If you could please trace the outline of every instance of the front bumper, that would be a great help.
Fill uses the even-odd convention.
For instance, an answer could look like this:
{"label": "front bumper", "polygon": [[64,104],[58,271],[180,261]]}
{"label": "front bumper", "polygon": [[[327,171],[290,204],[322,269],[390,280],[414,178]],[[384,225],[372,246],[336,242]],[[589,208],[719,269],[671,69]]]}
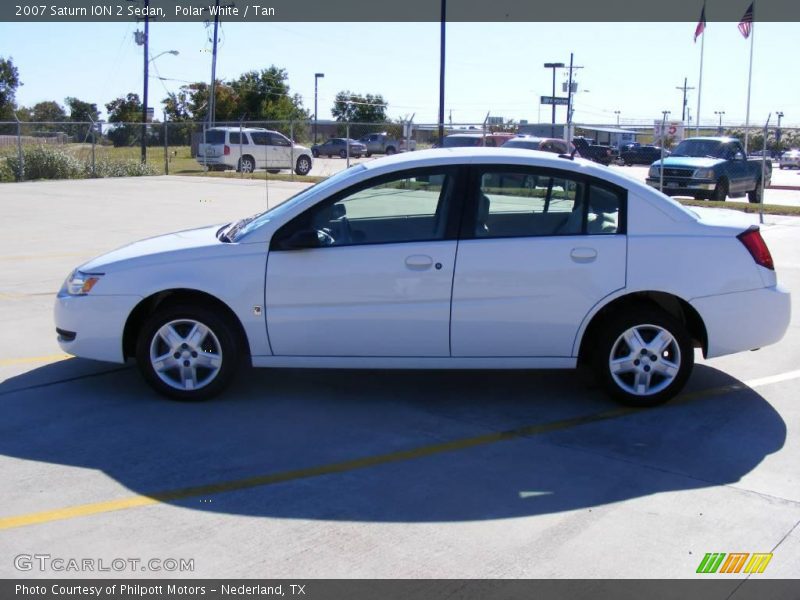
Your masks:
{"label": "front bumper", "polygon": [[138,296],[108,296],[98,295],[72,296],[62,293],[57,296],[54,309],[55,326],[58,331],[58,344],[65,352],[80,357],[119,363],[124,362],[122,341],[125,324],[129,315],[142,298]]}
{"label": "front bumper", "polygon": [[789,325],[791,317],[791,294],[780,285],[748,291],[711,296],[693,299],[690,303],[698,312],[705,323],[708,340],[707,358],[725,355],[759,348],[776,343],[782,339]]}
{"label": "front bumper", "polygon": [[[667,195],[676,195],[691,194],[699,192],[710,192],[715,190],[717,182],[708,180],[678,180],[673,178],[665,177],[664,184],[663,193]],[[647,185],[659,190],[660,186],[660,178],[654,178],[648,177],[646,180]]]}

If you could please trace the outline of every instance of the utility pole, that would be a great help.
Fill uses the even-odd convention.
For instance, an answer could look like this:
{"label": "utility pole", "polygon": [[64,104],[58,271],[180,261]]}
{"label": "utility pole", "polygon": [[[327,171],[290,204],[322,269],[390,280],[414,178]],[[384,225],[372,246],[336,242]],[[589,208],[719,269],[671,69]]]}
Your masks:
{"label": "utility pole", "polygon": [[725,113],[725,111],[714,111],[714,114],[719,116],[718,135],[723,135],[722,118]]}
{"label": "utility pole", "polygon": [[314,96],[314,143],[317,144],[318,113],[318,81],[320,78],[324,78],[324,73],[315,73]]}
{"label": "utility pole", "polygon": [[621,111],[619,110],[615,110],[614,113],[616,116],[616,124],[618,128],[620,125],[620,115]]}
{"label": "utility pole", "polygon": [[143,53],[143,88],[142,111],[141,142],[141,162],[146,164],[147,156],[146,144],[147,124],[148,89],[149,71],[149,19],[148,15],[149,11],[149,0],[144,0],[144,9],[145,13],[144,20],[144,33],[142,37]]}
{"label": "utility pole", "polygon": [[687,90],[693,90],[696,88],[687,86],[688,78],[685,77],[683,86],[676,86],[675,89],[683,91],[682,116],[680,121],[685,122],[686,118],[687,100]]}
{"label": "utility pole", "polygon": [[209,94],[208,113],[208,118],[209,128],[214,126],[215,118],[215,99],[216,77],[216,67],[218,40],[219,12],[220,4],[220,0],[216,0],[215,4],[216,8],[214,21],[213,36],[212,62],[211,77],[211,86]]}
{"label": "utility pole", "polygon": [[543,66],[547,69],[552,69],[552,100],[551,123],[551,137],[555,137],[556,107],[555,101],[556,89],[556,69],[563,68],[565,67],[564,63],[547,62]]}
{"label": "utility pole", "polygon": [[440,47],[440,70],[439,93],[438,128],[439,145],[443,144],[444,132],[445,74],[445,40],[446,18],[446,0],[441,0]]}
{"label": "utility pole", "polygon": [[585,68],[582,66],[576,66],[573,64],[574,60],[574,53],[570,52],[570,61],[568,81],[568,94],[567,117],[567,130],[566,135],[567,141],[570,141],[573,136],[572,127],[572,119],[574,107],[573,106],[573,71],[575,70]]}

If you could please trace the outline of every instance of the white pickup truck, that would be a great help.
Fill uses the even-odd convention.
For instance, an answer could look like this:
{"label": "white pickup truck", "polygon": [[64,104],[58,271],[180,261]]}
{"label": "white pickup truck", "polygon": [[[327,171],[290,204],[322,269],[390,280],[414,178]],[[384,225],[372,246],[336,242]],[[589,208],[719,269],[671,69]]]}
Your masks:
{"label": "white pickup truck", "polygon": [[[367,146],[367,151],[366,156],[369,157],[373,154],[383,154],[390,155],[406,150],[406,140],[395,138],[385,132],[381,133],[374,133],[363,136],[357,140]],[[416,141],[412,139],[409,144],[411,152],[416,150]]]}

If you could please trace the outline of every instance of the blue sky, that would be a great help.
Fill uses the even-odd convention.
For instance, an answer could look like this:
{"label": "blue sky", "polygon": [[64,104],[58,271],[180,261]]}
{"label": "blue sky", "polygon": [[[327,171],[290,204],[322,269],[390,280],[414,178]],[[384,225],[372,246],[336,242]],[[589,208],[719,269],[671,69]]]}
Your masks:
{"label": "blue sky", "polygon": [[[574,52],[580,91],[575,98],[575,122],[614,122],[619,109],[621,122],[651,122],[667,109],[680,119],[682,93],[676,89],[688,76],[689,86],[697,87],[701,43],[692,43],[695,23],[450,23],[447,29],[446,119],[451,109],[453,122],[482,122],[487,112],[509,119],[550,122],[550,108],[539,105],[539,95],[551,95],[551,71],[542,68],[544,62],[569,62],[569,52]],[[319,91],[320,118],[328,118],[335,93],[345,88],[357,93],[381,93],[389,104],[389,115],[393,118],[416,114],[415,123],[435,122],[438,108],[438,23],[223,23],[216,76],[224,79],[274,64],[288,70],[290,89],[302,96],[306,107],[313,111],[314,72],[325,72]],[[102,105],[118,96],[142,90],[142,53],[132,37],[138,24],[132,23],[0,23],[0,56],[13,57],[24,85],[17,93],[18,103],[26,105],[73,96]],[[769,112],[784,111],[784,123],[800,125],[800,79],[797,75],[797,61],[800,56],[800,23],[756,23],[750,123],[762,123]],[[750,42],[741,37],[735,23],[709,23],[706,30],[701,122],[716,122],[715,110],[725,110],[724,122],[744,122]],[[151,56],[173,48],[181,54],[160,56],[151,70],[150,101],[158,113],[167,90],[176,91],[183,82],[210,79],[210,31],[201,23],[155,23],[151,25]],[[694,116],[697,103],[697,89],[689,92],[689,106]],[[159,81],[157,74],[177,81]],[[563,75],[557,75],[558,96]]]}

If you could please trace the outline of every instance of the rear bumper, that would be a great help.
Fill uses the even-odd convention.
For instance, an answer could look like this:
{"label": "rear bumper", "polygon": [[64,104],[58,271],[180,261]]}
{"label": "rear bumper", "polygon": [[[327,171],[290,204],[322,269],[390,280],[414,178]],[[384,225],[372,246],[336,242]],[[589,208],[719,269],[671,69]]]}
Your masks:
{"label": "rear bumper", "polygon": [[197,156],[196,161],[202,166],[219,166],[217,165],[233,166],[228,164],[225,157],[209,157]]}
{"label": "rear bumper", "polygon": [[787,290],[779,285],[750,291],[696,298],[690,304],[696,309],[705,323],[708,340],[708,347],[706,356],[710,358],[743,351],[756,349],[776,343],[782,339],[789,325],[791,317],[791,295]]}

